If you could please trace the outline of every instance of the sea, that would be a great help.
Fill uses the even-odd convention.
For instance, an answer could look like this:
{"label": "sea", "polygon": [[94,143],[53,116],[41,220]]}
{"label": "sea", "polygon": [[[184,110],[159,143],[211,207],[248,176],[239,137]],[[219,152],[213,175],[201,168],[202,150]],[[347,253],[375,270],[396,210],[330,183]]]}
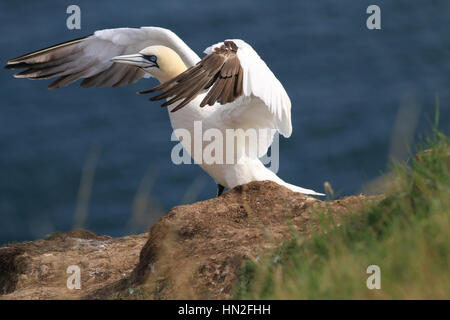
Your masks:
{"label": "sea", "polygon": [[[279,143],[279,176],[290,183],[323,192],[325,181],[330,184],[336,197],[357,194],[390,169],[391,159],[406,160],[436,125],[436,110],[439,105],[439,129],[448,135],[450,130],[450,0],[359,0],[333,0],[183,1],[159,0],[97,1],[1,0],[0,5],[0,62],[6,64],[7,60],[31,51],[90,34],[96,30],[121,27],[159,26],[171,29],[202,57],[204,48],[225,39],[242,39],[251,44],[284,86],[291,99],[293,132],[289,139],[281,137]],[[166,109],[135,92],[156,86],[156,79],[143,79],[136,84],[121,88],[81,88],[78,83],[56,90],[47,90],[50,80],[34,81],[12,78],[13,71],[1,69],[0,77],[0,244],[38,239],[57,231],[66,231],[81,227],[103,235],[118,236],[145,231],[172,207],[216,197],[216,183],[196,165],[175,165],[171,160],[171,152],[176,143],[170,139],[172,131]],[[69,5],[80,7],[80,29],[68,29]],[[381,29],[368,28],[376,18]],[[377,5],[378,18],[368,7]]]}

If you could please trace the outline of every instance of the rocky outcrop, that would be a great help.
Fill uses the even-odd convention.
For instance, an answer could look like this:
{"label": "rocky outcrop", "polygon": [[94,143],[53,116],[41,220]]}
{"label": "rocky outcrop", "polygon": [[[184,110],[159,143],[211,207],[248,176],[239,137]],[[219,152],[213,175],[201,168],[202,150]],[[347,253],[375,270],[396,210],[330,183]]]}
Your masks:
{"label": "rocky outcrop", "polygon": [[[110,283],[114,283],[129,276],[139,260],[139,253],[147,239],[147,234],[136,235],[120,238],[112,238],[108,236],[100,236],[85,230],[75,230],[71,232],[52,234],[48,239],[14,244],[0,248],[0,299],[81,299],[89,292],[99,289]],[[67,279],[72,275],[66,271],[70,265],[77,265],[80,269],[81,287],[80,291],[76,289],[70,290],[67,286]]]}
{"label": "rocky outcrop", "polygon": [[[351,196],[340,200],[326,202],[291,191],[272,182],[265,181],[251,183],[226,192],[221,197],[173,208],[150,229],[149,234],[136,235],[120,238],[114,238],[96,235],[88,231],[80,230],[57,234],[45,240],[15,244],[0,248],[0,294],[0,299],[198,299],[223,299],[231,297],[238,272],[246,260],[253,259],[290,238],[296,233],[307,236],[318,221],[316,213],[324,209],[338,221],[342,215],[348,214],[371,201],[377,201],[380,197]],[[66,285],[69,276],[66,272],[68,265],[78,265],[81,271],[81,290],[69,290]]]}

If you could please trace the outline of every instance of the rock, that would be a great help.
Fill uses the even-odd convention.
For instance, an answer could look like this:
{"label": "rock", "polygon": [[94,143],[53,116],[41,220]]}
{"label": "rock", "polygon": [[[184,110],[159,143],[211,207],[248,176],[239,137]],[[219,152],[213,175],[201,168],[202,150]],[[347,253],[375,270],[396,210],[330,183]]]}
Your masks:
{"label": "rock", "polygon": [[[292,229],[308,237],[311,227],[316,226],[315,210],[327,207],[337,220],[344,214],[348,214],[372,199],[376,201],[381,197],[354,196],[331,202],[325,202],[291,191],[272,182],[264,181],[237,187],[225,193],[220,197],[187,205],[174,207],[151,228],[148,236],[144,234],[118,238],[96,235],[88,231],[80,230],[55,235],[49,239],[11,245],[0,249],[0,298],[7,299],[209,299],[230,298],[240,269],[246,260],[254,259],[292,237]],[[73,264],[81,267],[81,290],[69,290],[66,286],[67,277],[66,268]]]}
{"label": "rock", "polygon": [[[13,244],[0,248],[0,299],[80,299],[87,293],[105,286],[105,284],[113,283],[129,275],[138,261],[140,251],[147,239],[147,235],[134,235],[121,238],[112,238],[108,236],[99,236],[87,230],[75,230],[70,232],[53,234],[45,240]],[[66,271],[70,265],[76,265],[80,267],[81,275],[81,290],[69,290],[66,285],[69,275]]]}

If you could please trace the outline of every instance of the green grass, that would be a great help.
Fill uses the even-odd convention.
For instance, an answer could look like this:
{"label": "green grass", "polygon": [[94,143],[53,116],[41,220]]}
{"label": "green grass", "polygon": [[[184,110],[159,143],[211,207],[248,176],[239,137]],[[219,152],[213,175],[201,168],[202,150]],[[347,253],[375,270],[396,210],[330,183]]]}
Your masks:
{"label": "green grass", "polygon": [[[238,299],[450,299],[449,265],[450,159],[449,138],[433,129],[433,135],[425,141],[419,150],[432,149],[419,152],[417,157],[412,156],[408,163],[399,163],[392,165],[393,177],[387,190],[385,199],[350,215],[340,222],[339,227],[332,221],[324,219],[318,229],[308,239],[297,234],[294,240],[284,243],[275,251],[255,261],[248,262],[241,271],[234,297]],[[381,270],[381,289],[369,290],[366,285],[367,278],[371,275],[365,272],[369,265],[378,265]],[[327,216],[327,212],[322,212],[321,215]]]}

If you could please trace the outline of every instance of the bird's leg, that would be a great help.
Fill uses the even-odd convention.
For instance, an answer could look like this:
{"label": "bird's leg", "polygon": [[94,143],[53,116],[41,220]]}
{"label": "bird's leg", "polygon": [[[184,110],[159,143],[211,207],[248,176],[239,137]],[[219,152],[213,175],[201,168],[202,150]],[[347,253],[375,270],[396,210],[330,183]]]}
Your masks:
{"label": "bird's leg", "polygon": [[225,188],[225,187],[220,184],[217,184],[217,197],[219,197],[223,192]]}

